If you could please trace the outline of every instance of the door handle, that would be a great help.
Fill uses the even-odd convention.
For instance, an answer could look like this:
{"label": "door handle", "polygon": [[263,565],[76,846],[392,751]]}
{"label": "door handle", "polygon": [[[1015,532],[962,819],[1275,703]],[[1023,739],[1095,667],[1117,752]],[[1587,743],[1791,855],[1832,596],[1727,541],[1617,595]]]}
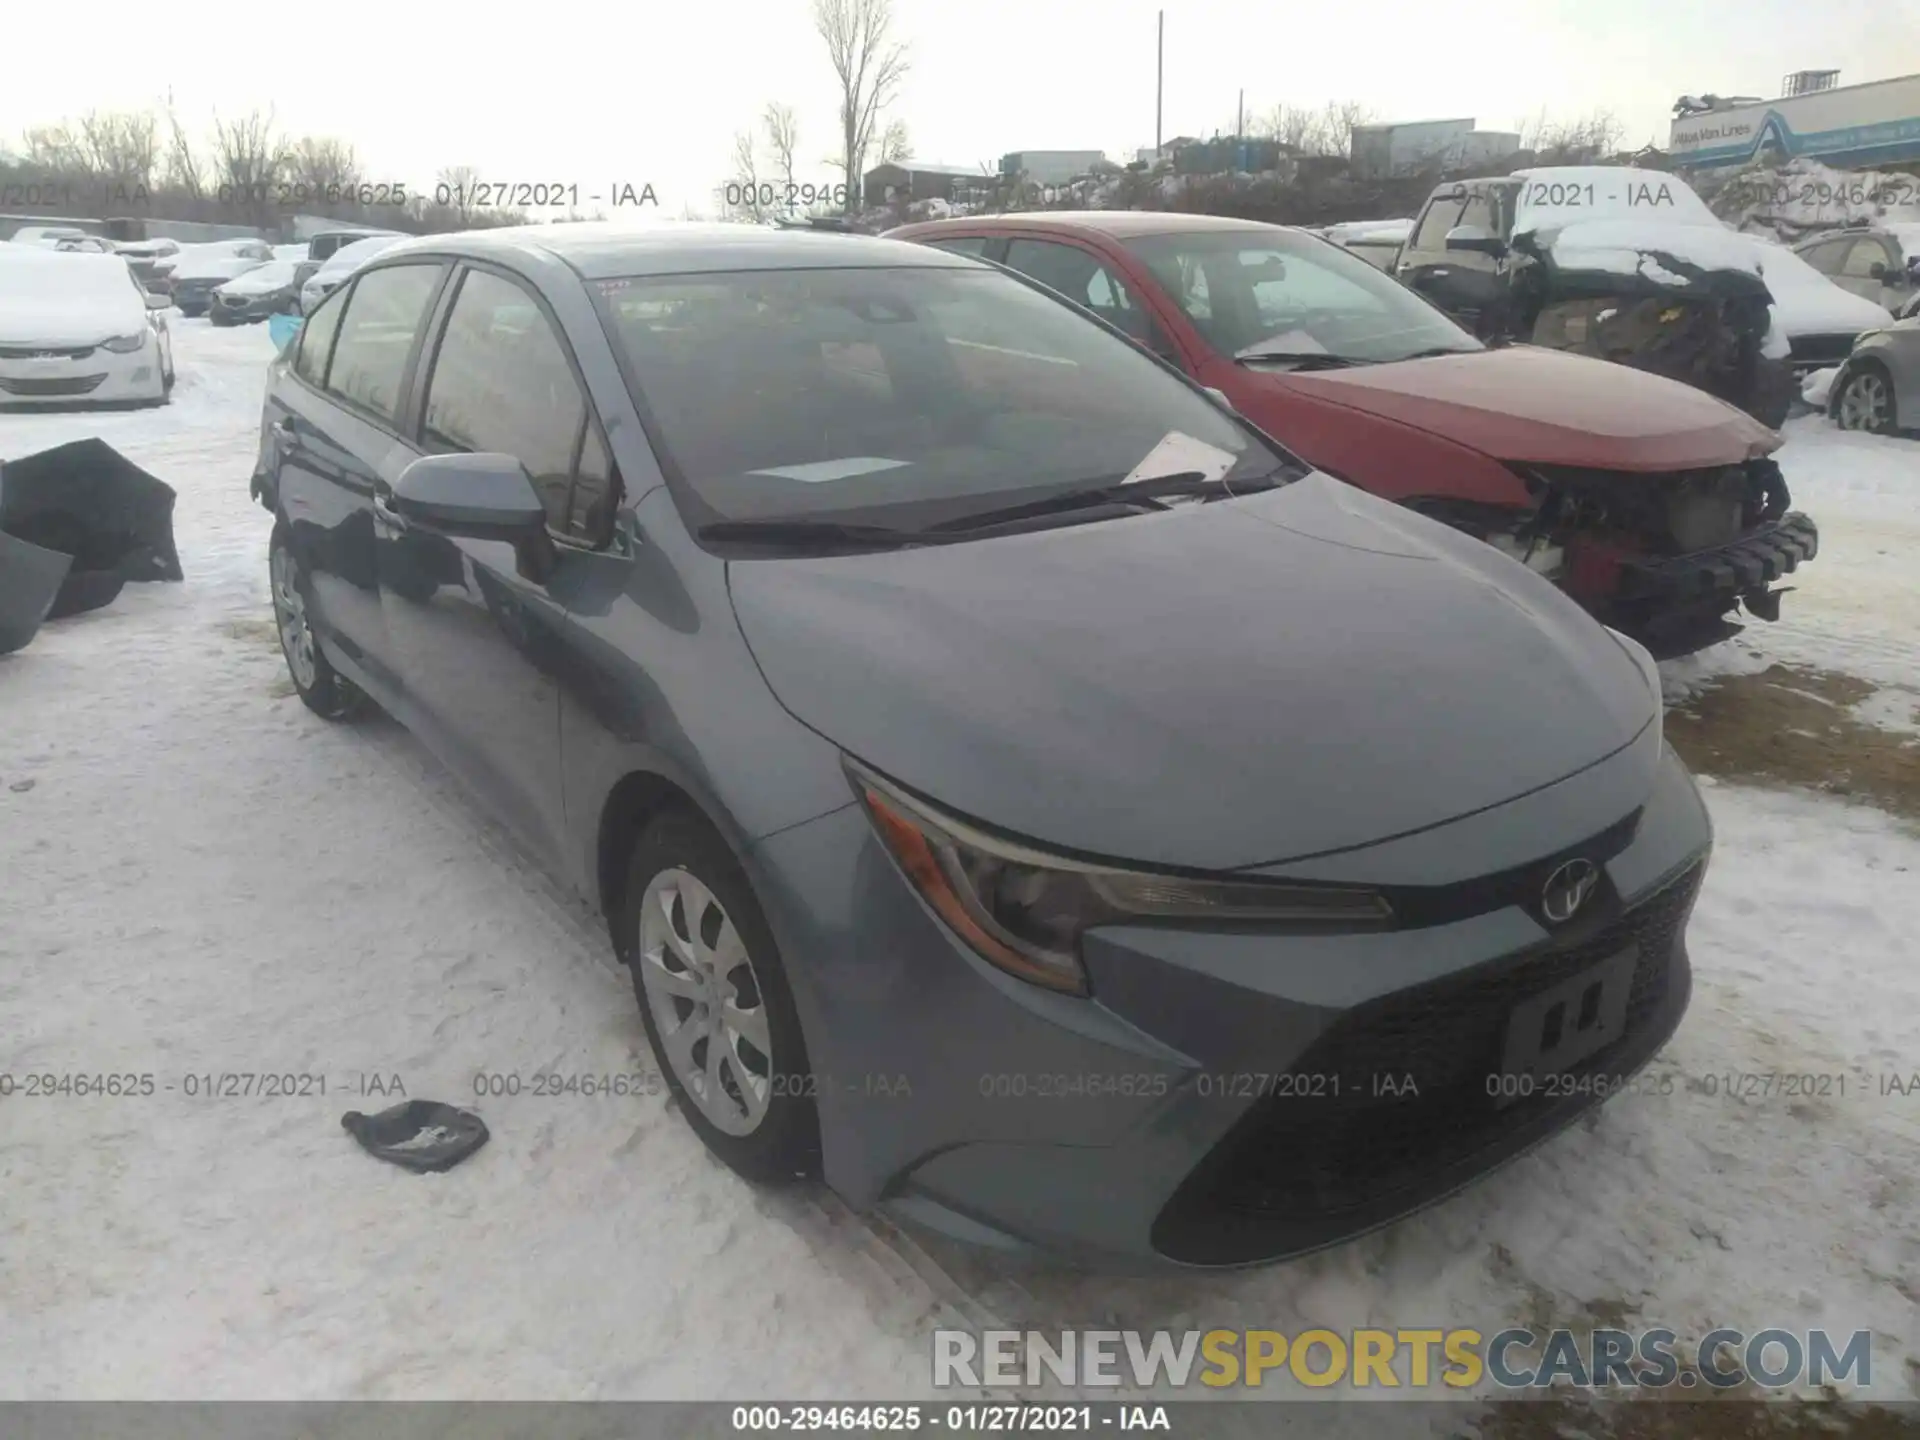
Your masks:
{"label": "door handle", "polygon": [[284,420],[276,420],[269,428],[269,432],[277,446],[283,449],[292,447],[294,438],[294,433],[289,423]]}
{"label": "door handle", "polygon": [[397,520],[402,518],[395,506],[393,491],[383,486],[376,488],[373,494],[373,504],[375,509],[385,516]]}

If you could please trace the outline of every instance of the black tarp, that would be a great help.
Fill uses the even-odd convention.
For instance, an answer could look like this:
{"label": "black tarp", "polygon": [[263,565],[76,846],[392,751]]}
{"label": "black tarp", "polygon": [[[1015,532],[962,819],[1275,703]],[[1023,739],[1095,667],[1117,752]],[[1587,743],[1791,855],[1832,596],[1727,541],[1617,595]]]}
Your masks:
{"label": "black tarp", "polygon": [[30,641],[48,615],[71,563],[70,556],[36,546],[0,531],[0,656],[21,649]]}
{"label": "black tarp", "polygon": [[125,582],[183,580],[172,529],[175,491],[98,438],[88,438],[0,464],[0,530],[38,547],[70,556],[73,562],[48,614],[54,618],[96,608],[112,600]]}

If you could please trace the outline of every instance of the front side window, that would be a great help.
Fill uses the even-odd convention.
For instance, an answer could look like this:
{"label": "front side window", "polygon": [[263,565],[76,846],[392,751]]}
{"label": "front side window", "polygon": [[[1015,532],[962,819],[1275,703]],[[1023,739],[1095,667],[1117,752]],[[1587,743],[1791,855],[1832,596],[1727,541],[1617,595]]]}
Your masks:
{"label": "front side window", "polygon": [[1409,249],[1421,251],[1444,251],[1446,234],[1457,225],[1464,208],[1466,197],[1463,190],[1453,190],[1434,197],[1418,226]]}
{"label": "front side window", "polygon": [[1130,344],[1012,276],[990,271],[905,265],[608,279],[596,286],[605,324],[665,458],[693,492],[696,520],[821,518],[903,526],[958,520],[1003,505],[1011,493],[1112,483],[1133,473],[1173,435],[1223,461],[1228,478],[1269,474],[1286,460]]}
{"label": "front side window", "polygon": [[430,304],[443,268],[435,262],[378,268],[361,275],[346,298],[325,382],[325,389],[390,424],[397,422],[401,388],[413,342]]}
{"label": "front side window", "polygon": [[1459,219],[1455,222],[1455,228],[1471,227],[1490,236],[1498,236],[1500,232],[1492,194],[1484,189],[1469,194]]}
{"label": "front side window", "polygon": [[520,286],[488,271],[472,270],[463,279],[438,348],[426,394],[423,438],[432,450],[508,454],[523,462],[546,509],[550,529],[582,538],[593,534],[611,482],[603,445],[586,456],[586,490],[575,504],[576,461],[588,423],[588,407],[560,340],[544,313]]}
{"label": "front side window", "polygon": [[1263,353],[1319,357],[1357,364],[1389,362],[1439,350],[1466,351],[1482,348],[1477,340],[1442,313],[1359,258],[1312,238],[1274,229],[1195,232],[1139,237],[1126,241],[1216,351],[1233,358],[1254,358]]}

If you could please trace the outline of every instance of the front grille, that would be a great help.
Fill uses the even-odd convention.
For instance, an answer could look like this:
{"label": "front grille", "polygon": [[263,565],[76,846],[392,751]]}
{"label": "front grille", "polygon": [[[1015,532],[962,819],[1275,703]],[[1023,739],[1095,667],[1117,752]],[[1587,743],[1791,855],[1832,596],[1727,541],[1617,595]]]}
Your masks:
{"label": "front grille", "polygon": [[82,360],[93,354],[95,346],[70,347],[0,346],[0,359],[13,360],[44,358],[61,358],[73,360]]}
{"label": "front grille", "polygon": [[0,378],[0,388],[12,394],[30,397],[49,397],[87,394],[101,385],[106,377],[102,374],[84,377],[36,379],[12,378]]}
{"label": "front grille", "polygon": [[1794,337],[1790,340],[1791,363],[1794,368],[1838,366],[1850,356],[1857,336],[1851,333],[1843,334],[1809,335]]}
{"label": "front grille", "polygon": [[[1342,1015],[1290,1070],[1295,1080],[1255,1104],[1171,1200],[1154,1227],[1154,1244],[1169,1256],[1195,1263],[1233,1263],[1256,1258],[1278,1233],[1317,1235],[1319,1244],[1412,1207],[1442,1174],[1558,1108],[1574,1112],[1603,1097],[1590,1093],[1578,1104],[1561,1089],[1498,1105],[1488,1084],[1500,1070],[1507,1019],[1516,1005],[1627,949],[1639,947],[1621,1037],[1574,1067],[1575,1074],[1614,1073],[1609,1066],[1625,1057],[1629,1070],[1669,1000],[1682,933],[1705,870],[1702,862],[1638,905],[1571,940],[1386,997]],[[1391,1077],[1390,1093],[1374,1094],[1374,1077]],[[1337,1095],[1321,1079],[1339,1076]]]}

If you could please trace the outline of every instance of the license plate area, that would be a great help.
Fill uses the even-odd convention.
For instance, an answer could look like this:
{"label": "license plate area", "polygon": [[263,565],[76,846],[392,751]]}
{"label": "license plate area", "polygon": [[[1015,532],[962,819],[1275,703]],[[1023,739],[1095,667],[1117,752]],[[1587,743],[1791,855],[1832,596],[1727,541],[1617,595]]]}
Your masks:
{"label": "license plate area", "polygon": [[1636,946],[1615,954],[1514,1007],[1508,1016],[1500,1072],[1490,1089],[1496,1108],[1505,1108],[1521,1098],[1552,1092],[1550,1077],[1563,1075],[1619,1038],[1624,1032],[1632,980],[1640,955]]}

